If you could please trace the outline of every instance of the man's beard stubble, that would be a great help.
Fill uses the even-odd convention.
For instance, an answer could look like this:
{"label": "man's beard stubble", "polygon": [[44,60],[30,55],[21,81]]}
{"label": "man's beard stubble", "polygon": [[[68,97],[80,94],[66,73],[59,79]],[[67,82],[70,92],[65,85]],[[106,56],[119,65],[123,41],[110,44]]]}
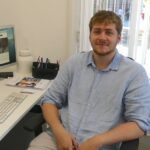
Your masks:
{"label": "man's beard stubble", "polygon": [[93,51],[96,55],[101,56],[106,56],[112,53],[115,53],[115,50],[112,50],[105,53],[101,53],[97,51],[94,49],[93,50]]}

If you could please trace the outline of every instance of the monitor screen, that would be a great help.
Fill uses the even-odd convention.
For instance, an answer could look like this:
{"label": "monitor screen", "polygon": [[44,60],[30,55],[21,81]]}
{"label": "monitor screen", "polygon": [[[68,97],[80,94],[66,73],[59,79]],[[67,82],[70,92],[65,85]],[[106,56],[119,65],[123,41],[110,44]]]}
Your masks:
{"label": "monitor screen", "polygon": [[15,43],[14,28],[13,26],[9,26],[5,27],[0,27],[0,67],[3,66],[17,62],[16,61],[16,52]]}

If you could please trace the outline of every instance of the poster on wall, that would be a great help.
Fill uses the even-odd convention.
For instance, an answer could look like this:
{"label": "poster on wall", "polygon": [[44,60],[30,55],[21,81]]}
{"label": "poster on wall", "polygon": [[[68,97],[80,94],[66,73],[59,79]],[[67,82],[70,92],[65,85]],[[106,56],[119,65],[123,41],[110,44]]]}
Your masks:
{"label": "poster on wall", "polygon": [[0,27],[0,66],[2,66],[6,64],[10,64],[11,63],[16,62],[16,55],[15,42],[14,31],[14,27],[12,26],[4,26],[6,27],[2,26],[4,27]]}

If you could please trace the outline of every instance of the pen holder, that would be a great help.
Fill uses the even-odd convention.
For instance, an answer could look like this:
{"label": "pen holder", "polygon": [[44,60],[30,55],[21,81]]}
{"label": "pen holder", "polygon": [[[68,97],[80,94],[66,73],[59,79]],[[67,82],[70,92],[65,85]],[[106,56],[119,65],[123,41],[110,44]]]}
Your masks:
{"label": "pen holder", "polygon": [[32,71],[32,76],[36,78],[44,79],[48,79],[51,80],[55,78],[58,72],[59,68],[59,64],[57,63],[41,63],[39,67],[39,63],[37,62],[33,62]]}

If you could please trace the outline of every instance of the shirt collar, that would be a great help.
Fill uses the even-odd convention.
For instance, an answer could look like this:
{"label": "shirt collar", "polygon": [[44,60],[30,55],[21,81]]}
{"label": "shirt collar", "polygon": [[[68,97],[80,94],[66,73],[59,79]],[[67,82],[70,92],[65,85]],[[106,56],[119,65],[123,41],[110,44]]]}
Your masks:
{"label": "shirt collar", "polygon": [[[107,68],[102,70],[103,71],[107,71],[111,70],[116,71],[119,69],[120,62],[123,56],[121,54],[120,55],[116,49],[116,53],[112,61]],[[92,51],[90,51],[88,57],[87,62],[87,66],[91,65],[92,66],[95,68],[96,68],[96,66],[93,60],[92,53]]]}

